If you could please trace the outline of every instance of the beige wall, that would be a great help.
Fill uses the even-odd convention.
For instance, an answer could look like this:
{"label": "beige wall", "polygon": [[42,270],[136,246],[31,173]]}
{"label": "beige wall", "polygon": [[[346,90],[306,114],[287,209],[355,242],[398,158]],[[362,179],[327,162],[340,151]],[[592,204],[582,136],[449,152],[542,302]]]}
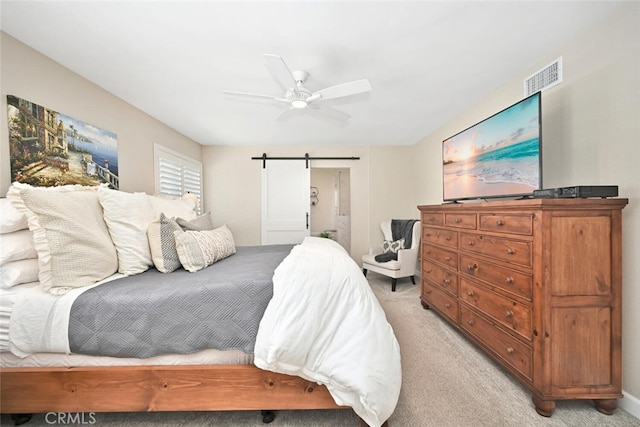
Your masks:
{"label": "beige wall", "polygon": [[378,243],[382,238],[378,223],[384,218],[399,217],[417,217],[417,209],[413,202],[412,171],[409,167],[411,152],[410,147],[324,146],[249,146],[241,147],[219,146],[203,146],[205,210],[211,210],[215,224],[227,224],[233,232],[237,244],[244,245],[260,244],[261,202],[260,196],[261,162],[250,158],[260,156],[265,152],[270,156],[298,157],[308,153],[312,157],[360,157],[360,160],[312,160],[312,168],[349,168],[351,191],[351,256],[359,262],[363,253],[367,253],[372,241]]}
{"label": "beige wall", "polygon": [[0,32],[1,55],[0,60],[0,90],[0,195],[4,196],[10,184],[9,148],[7,122],[7,95],[15,95],[115,133],[118,140],[118,154],[120,189],[126,191],[142,191],[154,194],[153,143],[158,143],[197,160],[201,160],[201,146],[197,143],[156,120],[113,95],[32,49],[5,33]]}
{"label": "beige wall", "polygon": [[619,403],[640,417],[640,297],[640,183],[640,2],[630,2],[620,11],[566,46],[551,52],[531,67],[523,70],[521,77],[507,84],[490,97],[471,109],[464,112],[414,147],[415,168],[423,171],[417,178],[415,204],[442,203],[441,156],[441,141],[524,97],[521,81],[562,55],[564,68],[564,82],[543,92],[543,174],[544,188],[577,185],[618,185],[620,196],[630,200],[623,212],[623,388],[628,395]]}

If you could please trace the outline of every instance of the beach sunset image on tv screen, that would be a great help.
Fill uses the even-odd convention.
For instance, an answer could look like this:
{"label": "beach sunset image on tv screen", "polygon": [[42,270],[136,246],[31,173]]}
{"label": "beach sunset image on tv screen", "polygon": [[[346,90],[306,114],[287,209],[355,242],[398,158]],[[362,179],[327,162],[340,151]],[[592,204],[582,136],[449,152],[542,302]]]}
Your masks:
{"label": "beach sunset image on tv screen", "polygon": [[536,93],[469,128],[443,141],[443,200],[448,201],[531,195],[533,191],[541,187],[541,136],[540,93]]}

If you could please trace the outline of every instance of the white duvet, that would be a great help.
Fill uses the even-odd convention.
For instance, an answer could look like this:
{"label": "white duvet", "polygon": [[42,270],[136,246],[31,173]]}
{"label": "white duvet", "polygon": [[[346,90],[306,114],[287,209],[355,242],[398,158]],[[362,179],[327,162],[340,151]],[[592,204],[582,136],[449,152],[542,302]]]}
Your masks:
{"label": "white duvet", "polygon": [[294,247],[290,254],[276,269],[273,280],[274,295],[265,312],[258,331],[255,349],[254,362],[259,368],[297,376],[326,385],[337,404],[351,407],[368,425],[377,427],[390,417],[396,407],[401,385],[401,362],[398,342],[384,312],[359,268],[344,249],[332,240],[308,236],[302,244]]}

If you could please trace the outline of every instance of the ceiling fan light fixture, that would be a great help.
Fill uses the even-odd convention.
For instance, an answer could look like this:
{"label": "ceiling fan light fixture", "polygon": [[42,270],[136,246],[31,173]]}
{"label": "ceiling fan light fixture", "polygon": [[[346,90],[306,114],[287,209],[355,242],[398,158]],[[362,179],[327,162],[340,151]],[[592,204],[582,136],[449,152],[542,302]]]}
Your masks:
{"label": "ceiling fan light fixture", "polygon": [[307,102],[303,100],[299,99],[291,101],[291,105],[292,107],[298,109],[302,109],[306,107],[307,106]]}

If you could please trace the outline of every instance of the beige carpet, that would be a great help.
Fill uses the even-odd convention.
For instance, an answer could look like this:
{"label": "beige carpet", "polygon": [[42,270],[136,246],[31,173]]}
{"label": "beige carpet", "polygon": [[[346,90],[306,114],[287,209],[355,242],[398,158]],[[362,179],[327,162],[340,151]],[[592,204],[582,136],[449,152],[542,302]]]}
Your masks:
{"label": "beige carpet", "polygon": [[[419,299],[419,285],[412,285],[408,279],[399,280],[396,293],[390,292],[390,280],[371,272],[368,278],[395,331],[401,347],[403,375],[403,386],[397,408],[390,421],[391,427],[447,427],[552,426],[599,427],[603,426],[640,427],[640,421],[620,408],[611,416],[602,415],[593,408],[591,401],[559,401],[554,415],[549,418],[540,417],[535,411],[529,392],[474,346],[432,312],[422,308]],[[265,426],[258,411],[209,413],[201,412],[110,414],[97,413],[94,417],[96,426]],[[270,426],[301,427],[358,426],[358,418],[349,410],[328,411],[279,411]],[[43,414],[36,414],[26,426],[51,426]],[[2,426],[12,425],[10,417],[2,415]],[[85,420],[87,425],[91,420],[87,414]]]}

